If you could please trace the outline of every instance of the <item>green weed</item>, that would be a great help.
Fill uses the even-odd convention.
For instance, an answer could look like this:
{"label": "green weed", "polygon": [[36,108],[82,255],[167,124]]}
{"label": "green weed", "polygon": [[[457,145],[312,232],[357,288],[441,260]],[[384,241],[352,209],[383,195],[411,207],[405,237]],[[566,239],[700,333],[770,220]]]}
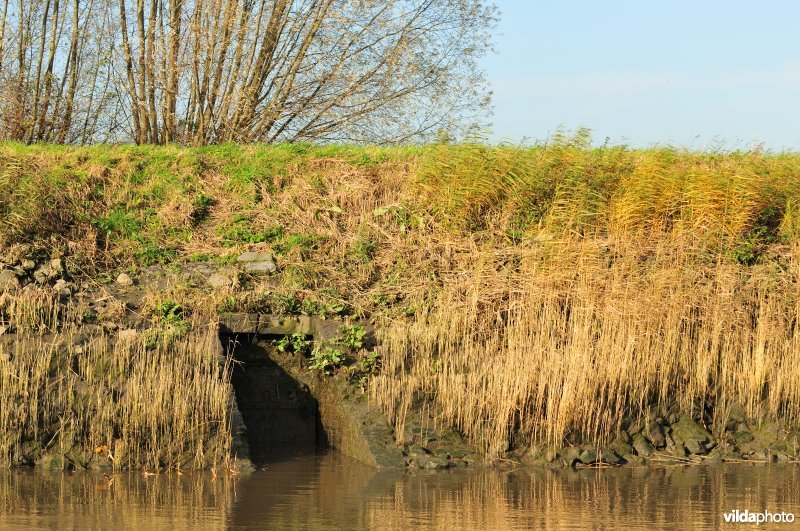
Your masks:
{"label": "green weed", "polygon": [[312,370],[317,370],[329,375],[331,374],[347,360],[346,354],[340,350],[329,346],[319,345],[312,351],[311,359],[309,361],[309,368]]}

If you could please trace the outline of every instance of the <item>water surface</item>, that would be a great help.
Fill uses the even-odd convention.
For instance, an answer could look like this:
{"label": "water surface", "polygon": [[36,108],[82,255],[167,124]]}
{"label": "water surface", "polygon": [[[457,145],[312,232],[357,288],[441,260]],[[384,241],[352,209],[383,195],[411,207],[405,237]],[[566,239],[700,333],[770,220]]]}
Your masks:
{"label": "water surface", "polygon": [[[421,528],[444,529],[724,529],[723,513],[733,510],[793,512],[800,523],[800,465],[728,464],[716,467],[684,466],[571,471],[459,469],[441,472],[377,471],[331,452],[314,455],[288,456],[269,464],[252,475],[235,479],[221,475],[214,479],[208,474],[143,476],[135,473],[114,475],[111,480],[88,473],[46,473],[36,470],[13,470],[0,472],[0,529],[89,529],[398,529]],[[743,529],[748,526],[740,524],[729,527]]]}

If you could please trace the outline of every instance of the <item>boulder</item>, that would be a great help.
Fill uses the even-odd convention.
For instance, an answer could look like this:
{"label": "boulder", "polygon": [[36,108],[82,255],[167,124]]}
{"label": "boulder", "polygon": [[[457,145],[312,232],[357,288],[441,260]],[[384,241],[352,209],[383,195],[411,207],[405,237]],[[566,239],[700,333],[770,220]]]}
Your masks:
{"label": "boulder", "polygon": [[651,422],[646,429],[642,432],[645,438],[656,448],[664,448],[667,444],[667,440],[665,434],[661,425],[655,422]]}
{"label": "boulder", "polygon": [[422,456],[426,456],[431,453],[427,449],[417,445],[411,445],[407,450],[408,455],[413,457]]}
{"label": "boulder", "polygon": [[628,444],[631,444],[633,439],[629,433],[628,432],[628,431],[623,429],[619,433],[616,439],[615,438],[615,442],[620,442]]}
{"label": "boulder", "polygon": [[605,463],[614,465],[621,464],[622,460],[615,451],[608,447],[603,447],[599,449],[597,461]]}
{"label": "boulder", "polygon": [[559,453],[561,455],[561,459],[565,466],[573,466],[580,461],[581,450],[577,447],[569,446],[562,449]]}
{"label": "boulder", "polygon": [[639,456],[632,454],[626,454],[621,458],[623,459],[625,463],[633,465],[640,465],[644,459],[640,456]]}
{"label": "boulder", "polygon": [[597,453],[595,449],[591,447],[588,447],[581,452],[579,458],[580,462],[584,464],[589,464],[597,462]]}
{"label": "boulder", "polygon": [[116,280],[116,283],[121,286],[129,286],[133,285],[133,281],[132,279],[128,274],[124,273],[120,273]]}
{"label": "boulder", "polygon": [[708,450],[716,445],[716,441],[710,433],[706,431],[704,427],[696,421],[688,417],[683,417],[671,426],[671,436],[677,446],[683,445],[690,454],[705,454]]}
{"label": "boulder", "polygon": [[213,287],[217,288],[221,288],[228,287],[232,285],[232,279],[226,275],[217,272],[210,275],[207,279],[208,284]]}
{"label": "boulder", "polygon": [[632,440],[630,436],[627,432],[623,430],[615,440],[611,443],[610,448],[612,450],[618,455],[633,454],[633,447],[631,446]]}
{"label": "boulder", "polygon": [[653,446],[645,437],[641,435],[637,435],[633,441],[633,447],[637,454],[644,457],[648,457],[654,453],[655,449]]}
{"label": "boulder", "polygon": [[54,274],[62,274],[64,271],[64,267],[63,262],[61,258],[55,258],[50,261],[50,267]]}
{"label": "boulder", "polygon": [[71,289],[68,282],[63,279],[58,279],[55,283],[53,287],[54,291],[61,297],[68,297],[71,293]]}
{"label": "boulder", "polygon": [[244,264],[247,272],[258,274],[270,274],[275,272],[277,268],[274,258],[271,254],[267,253],[245,252],[240,255],[237,259],[237,261]]}
{"label": "boulder", "polygon": [[448,460],[444,458],[426,455],[420,455],[415,458],[416,463],[419,468],[432,470],[439,469],[444,469],[449,468],[450,464]]}
{"label": "boulder", "polygon": [[52,278],[55,274],[49,264],[45,264],[40,267],[33,273],[34,279],[37,283],[41,284],[45,283]]}
{"label": "boulder", "polygon": [[699,455],[707,453],[707,449],[704,442],[698,441],[694,439],[689,440],[685,441],[684,446],[689,454],[695,455]]}
{"label": "boulder", "polygon": [[14,271],[7,269],[0,271],[0,291],[7,289],[15,288],[19,286],[19,282],[16,274]]}

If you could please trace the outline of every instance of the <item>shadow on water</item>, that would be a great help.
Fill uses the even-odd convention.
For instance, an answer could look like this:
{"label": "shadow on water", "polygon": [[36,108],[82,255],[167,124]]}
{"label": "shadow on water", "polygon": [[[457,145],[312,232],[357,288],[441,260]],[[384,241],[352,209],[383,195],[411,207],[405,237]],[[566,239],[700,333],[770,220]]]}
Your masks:
{"label": "shadow on water", "polygon": [[249,446],[251,459],[257,466],[298,456],[313,455],[318,451],[327,448],[327,439],[320,420],[319,404],[306,386],[298,382],[277,363],[270,358],[266,349],[255,343],[248,336],[237,336],[234,352],[235,364],[232,376],[232,381],[238,404],[246,428],[245,436]]}
{"label": "shadow on water", "polygon": [[271,462],[254,474],[236,479],[220,475],[215,481],[207,474],[177,477],[174,473],[150,477],[134,474],[116,475],[111,483],[91,474],[46,474],[34,471],[7,471],[0,474],[0,528],[24,529],[45,527],[139,529],[406,529],[415,528],[462,529],[582,529],[586,528],[629,529],[717,529],[725,526],[722,514],[735,509],[754,511],[790,512],[800,517],[800,465],[738,465],[570,471],[526,470],[509,471],[460,469],[441,472],[377,471],[332,452]]}

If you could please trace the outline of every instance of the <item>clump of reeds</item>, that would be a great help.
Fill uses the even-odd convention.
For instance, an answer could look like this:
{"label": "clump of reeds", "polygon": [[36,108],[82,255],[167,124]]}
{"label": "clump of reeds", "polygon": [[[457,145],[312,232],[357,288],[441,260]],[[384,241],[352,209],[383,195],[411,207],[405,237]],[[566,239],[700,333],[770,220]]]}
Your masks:
{"label": "clump of reeds", "polygon": [[[742,404],[753,419],[771,413],[797,426],[800,401],[800,333],[795,325],[799,315],[796,280],[771,264],[751,267],[721,262],[700,268],[676,255],[670,246],[656,248],[644,263],[637,254],[614,255],[614,248],[591,242],[562,242],[501,254],[476,254],[461,278],[447,284],[434,306],[411,321],[388,323],[381,336],[385,370],[374,382],[373,395],[399,423],[414,396],[427,398],[439,407],[444,421],[458,427],[492,456],[503,452],[512,438],[520,445],[543,442],[561,444],[570,439],[602,441],[648,412],[677,404],[683,414],[702,416],[707,405],[717,410],[716,428],[724,428],[726,410],[732,403]],[[794,271],[799,256],[795,247],[784,265]]]}
{"label": "clump of reeds", "polygon": [[[13,341],[0,344],[0,460],[10,463],[34,462],[46,454],[61,454],[74,466],[110,465],[116,468],[147,468],[151,470],[186,467],[197,468],[228,465],[232,445],[229,412],[232,389],[230,381],[231,360],[221,355],[214,317],[198,313],[193,316],[192,330],[184,335],[160,333],[158,328],[127,335],[98,331],[86,338],[77,321],[61,320],[56,331],[51,325],[50,316],[53,310],[41,314],[30,310],[30,302],[36,297],[7,293],[2,315],[7,323],[27,323],[41,333],[17,333]],[[64,315],[75,314],[67,309]]]}

